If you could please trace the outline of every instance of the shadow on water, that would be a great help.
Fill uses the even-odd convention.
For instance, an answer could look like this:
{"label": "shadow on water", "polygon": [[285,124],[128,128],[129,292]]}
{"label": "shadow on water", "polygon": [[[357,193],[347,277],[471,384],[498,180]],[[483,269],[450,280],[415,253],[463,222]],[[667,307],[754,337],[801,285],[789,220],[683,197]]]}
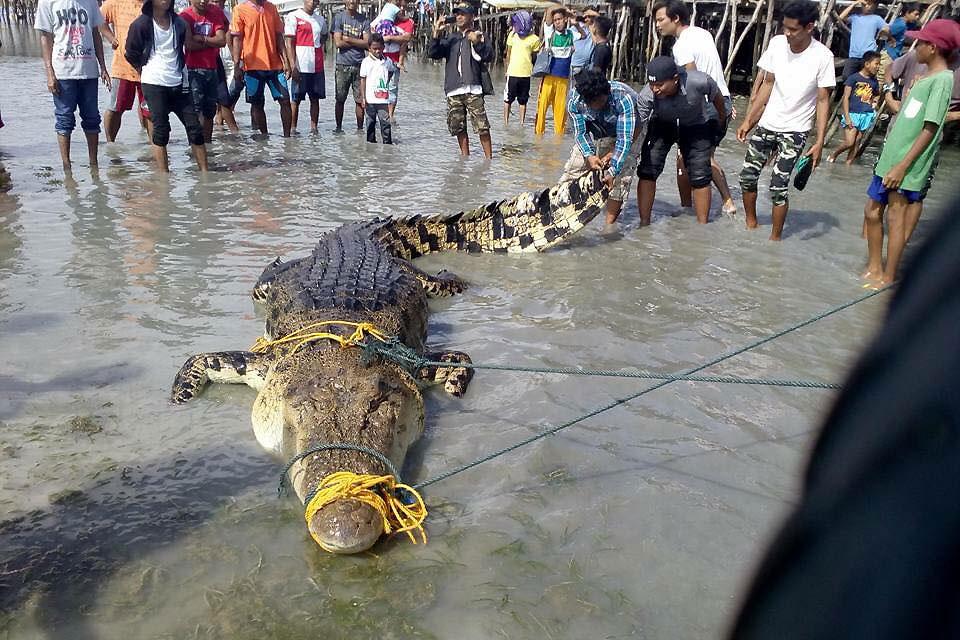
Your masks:
{"label": "shadow on water", "polygon": [[0,523],[0,632],[9,624],[4,618],[31,604],[37,624],[47,630],[50,638],[81,640],[98,637],[83,616],[95,604],[100,587],[125,564],[173,542],[205,524],[213,514],[240,493],[275,479],[276,463],[268,457],[256,454],[243,458],[216,448],[132,468],[126,466],[114,476],[85,490],[68,491],[51,498],[52,505]]}
{"label": "shadow on water", "polygon": [[839,227],[839,219],[834,215],[824,211],[814,211],[798,209],[791,209],[782,235],[784,239],[795,237],[800,240],[809,240],[820,237]]}
{"label": "shadow on water", "polygon": [[79,369],[69,373],[61,374],[42,382],[27,381],[8,375],[0,375],[0,391],[4,395],[0,401],[0,419],[12,419],[20,413],[20,409],[38,394],[45,393],[102,388],[114,383],[118,380],[131,380],[142,375],[144,369],[125,364]]}

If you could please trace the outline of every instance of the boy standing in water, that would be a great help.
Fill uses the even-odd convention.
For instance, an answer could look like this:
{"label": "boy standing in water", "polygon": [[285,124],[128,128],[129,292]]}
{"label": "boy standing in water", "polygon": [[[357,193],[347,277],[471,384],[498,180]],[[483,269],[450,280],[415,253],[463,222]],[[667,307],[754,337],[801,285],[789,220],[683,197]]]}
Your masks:
{"label": "boy standing in water", "polygon": [[48,89],[53,96],[55,108],[55,125],[63,167],[67,171],[71,170],[70,151],[70,138],[76,124],[75,111],[79,108],[82,128],[86,137],[90,167],[97,167],[97,149],[101,119],[98,108],[98,76],[109,88],[110,77],[105,65],[101,38],[96,29],[105,21],[95,0],[39,0],[34,26],[40,32],[42,56],[46,71]]}
{"label": "boy standing in water", "polygon": [[186,80],[185,55],[185,43],[188,36],[186,22],[173,11],[172,0],[145,0],[140,17],[132,23],[125,46],[125,58],[140,73],[142,90],[149,106],[153,125],[151,134],[153,154],[160,172],[169,173],[169,166],[167,148],[170,132],[170,113],[176,114],[184,125],[200,172],[207,172],[207,157],[203,134]]}
{"label": "boy standing in water", "polygon": [[368,54],[361,63],[359,74],[361,87],[362,105],[366,115],[366,137],[368,142],[376,143],[376,126],[379,121],[384,144],[392,144],[391,127],[388,106],[390,102],[390,92],[391,76],[399,71],[393,63],[383,55],[384,45],[383,36],[378,33],[371,33],[368,48]]}
{"label": "boy standing in water", "polygon": [[213,120],[217,113],[220,83],[218,72],[219,49],[226,45],[226,35],[228,28],[227,18],[219,6],[207,0],[191,0],[191,5],[180,13],[188,28],[186,47],[186,63],[189,85],[195,108],[204,132],[204,140],[206,144],[212,143]]}
{"label": "boy standing in water", "polygon": [[[917,40],[915,49],[918,62],[927,65],[927,75],[916,82],[910,91],[888,136],[874,171],[875,175],[867,191],[869,198],[865,208],[865,222],[868,244],[868,262],[863,277],[870,281],[867,286],[882,286],[893,283],[906,241],[907,231],[913,224],[907,220],[908,205],[919,202],[934,160],[949,107],[954,79],[946,60],[960,44],[960,27],[952,20],[938,19],[931,21],[919,31],[908,31],[907,36]],[[882,260],[884,212],[887,216],[888,234],[887,261],[884,267]]]}
{"label": "boy standing in water", "polygon": [[292,130],[296,131],[300,104],[309,95],[310,107],[311,133],[318,133],[319,99],[325,99],[324,45],[327,38],[328,30],[324,17],[315,14],[317,0],[304,0],[303,7],[292,12],[285,17],[284,37],[286,42],[287,54],[291,64],[292,84],[291,88],[292,100]]}
{"label": "boy standing in water", "polygon": [[519,106],[520,119],[522,127],[525,120],[527,104],[529,99],[531,79],[533,68],[533,58],[540,49],[542,44],[540,38],[532,32],[533,22],[531,14],[526,11],[517,11],[511,17],[511,31],[506,40],[506,84],[504,96],[504,124],[508,126],[512,104],[515,99]]}
{"label": "boy standing in water", "polygon": [[881,57],[878,52],[872,51],[864,54],[862,70],[848,77],[844,84],[844,92],[842,100],[842,112],[840,116],[840,127],[844,129],[844,140],[827,159],[834,163],[843,151],[849,149],[846,164],[851,166],[855,159],[856,153],[862,133],[868,131],[877,117],[875,106],[880,94],[880,87],[877,78]]}

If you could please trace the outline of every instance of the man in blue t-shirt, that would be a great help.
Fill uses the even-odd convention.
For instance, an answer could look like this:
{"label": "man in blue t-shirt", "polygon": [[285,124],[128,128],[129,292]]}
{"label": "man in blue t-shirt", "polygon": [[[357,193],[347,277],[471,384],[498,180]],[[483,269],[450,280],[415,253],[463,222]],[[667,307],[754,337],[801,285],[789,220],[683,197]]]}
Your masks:
{"label": "man in blue t-shirt", "polygon": [[[878,50],[877,38],[889,35],[889,27],[882,17],[875,14],[877,6],[877,0],[858,0],[849,6],[838,16],[841,21],[848,21],[850,26],[850,37],[849,56],[844,65],[842,75],[843,82],[852,74],[858,71],[862,65],[862,59],[865,52]],[[862,7],[862,13],[850,15],[855,7]]]}

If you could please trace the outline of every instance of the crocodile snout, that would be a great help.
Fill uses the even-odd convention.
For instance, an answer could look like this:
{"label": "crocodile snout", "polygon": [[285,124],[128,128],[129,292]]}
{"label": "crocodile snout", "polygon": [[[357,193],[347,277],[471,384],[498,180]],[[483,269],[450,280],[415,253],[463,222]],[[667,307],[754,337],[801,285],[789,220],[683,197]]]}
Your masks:
{"label": "crocodile snout", "polygon": [[351,554],[363,552],[373,546],[383,533],[383,520],[378,511],[369,505],[350,499],[342,499],[328,504],[314,514],[308,526],[313,537],[325,550],[339,554]]}

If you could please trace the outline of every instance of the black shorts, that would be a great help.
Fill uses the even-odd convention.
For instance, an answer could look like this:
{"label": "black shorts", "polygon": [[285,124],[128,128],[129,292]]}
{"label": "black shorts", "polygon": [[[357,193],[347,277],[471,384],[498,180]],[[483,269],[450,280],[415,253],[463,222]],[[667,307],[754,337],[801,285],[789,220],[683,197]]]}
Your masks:
{"label": "black shorts", "polygon": [[641,180],[656,180],[663,171],[669,151],[675,143],[683,156],[692,188],[698,188],[709,185],[712,179],[711,160],[716,136],[715,123],[709,122],[702,124],[677,126],[676,123],[654,119],[650,121],[642,148],[637,174]]}
{"label": "black shorts", "polygon": [[291,100],[299,105],[308,96],[312,99],[325,99],[325,75],[322,70],[315,73],[300,73],[300,81],[291,81]]}
{"label": "black shorts", "polygon": [[526,105],[529,101],[531,77],[519,77],[509,76],[508,78],[504,96],[504,102],[511,105],[515,99],[519,105]]}
{"label": "black shorts", "polygon": [[164,147],[168,144],[170,135],[170,113],[176,115],[183,124],[186,130],[189,143],[193,145],[204,145],[204,135],[198,119],[191,93],[188,87],[179,86],[171,87],[141,83],[143,94],[149,106],[153,128],[152,133],[152,141],[154,145]]}

